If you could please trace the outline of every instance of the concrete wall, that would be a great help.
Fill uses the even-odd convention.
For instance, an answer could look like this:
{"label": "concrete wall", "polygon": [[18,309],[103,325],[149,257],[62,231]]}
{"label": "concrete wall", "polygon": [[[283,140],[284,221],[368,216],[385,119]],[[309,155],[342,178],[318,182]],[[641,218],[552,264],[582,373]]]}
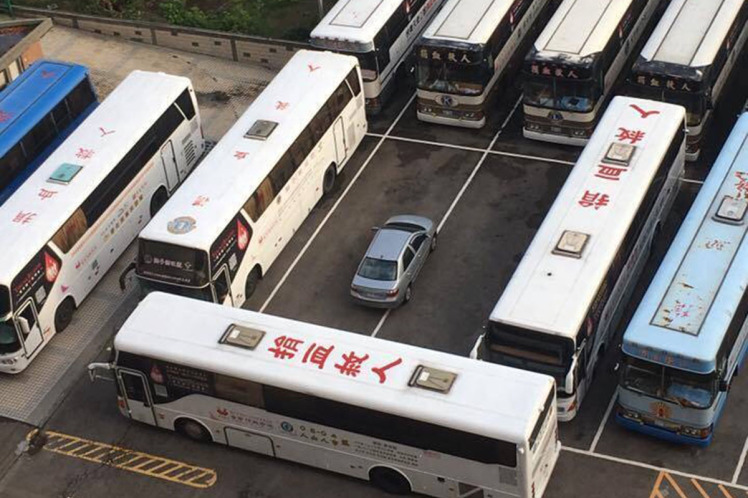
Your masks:
{"label": "concrete wall", "polygon": [[55,24],[108,36],[118,37],[131,41],[150,44],[183,51],[208,55],[243,62],[258,64],[274,69],[280,69],[298,49],[311,48],[305,43],[294,42],[190,28],[178,27],[164,24],[110,19],[67,12],[55,11],[18,6],[14,6],[14,11],[17,16],[30,17],[50,17]]}

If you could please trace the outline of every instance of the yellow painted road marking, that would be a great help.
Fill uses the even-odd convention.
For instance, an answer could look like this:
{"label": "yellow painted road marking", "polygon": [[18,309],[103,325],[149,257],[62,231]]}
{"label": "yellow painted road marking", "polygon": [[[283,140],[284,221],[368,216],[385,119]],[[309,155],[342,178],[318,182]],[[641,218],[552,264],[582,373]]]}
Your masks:
{"label": "yellow painted road marking", "polygon": [[659,491],[660,486],[664,476],[665,472],[661,471],[660,472],[656,480],[649,498],[661,498],[661,494]]}
{"label": "yellow painted road marking", "polygon": [[[185,485],[196,488],[207,488],[213,486],[218,479],[215,470],[196,466],[162,457],[52,431],[45,431],[47,439],[44,449],[48,451],[77,458],[144,475]],[[36,428],[27,435],[27,441],[38,435]]]}
{"label": "yellow painted road marking", "polygon": [[687,498],[675,480],[669,473],[665,472],[664,475],[665,477],[681,498]]}
{"label": "yellow painted road marking", "polygon": [[709,496],[697,480],[691,477],[691,481],[693,485],[700,493],[702,497],[703,498],[709,498]]}
{"label": "yellow painted road marking", "polygon": [[725,487],[721,484],[719,484],[718,487],[725,497],[726,498],[732,498],[732,496]]}

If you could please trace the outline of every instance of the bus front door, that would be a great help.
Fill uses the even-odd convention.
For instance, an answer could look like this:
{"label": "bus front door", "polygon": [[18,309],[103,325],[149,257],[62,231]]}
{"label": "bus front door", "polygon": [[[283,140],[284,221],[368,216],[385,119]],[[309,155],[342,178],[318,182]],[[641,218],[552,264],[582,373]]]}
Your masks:
{"label": "bus front door", "polygon": [[129,415],[132,419],[152,425],[157,425],[153,411],[152,404],[148,390],[146,380],[142,373],[135,371],[128,371],[120,369],[117,374],[119,385],[125,399]]}
{"label": "bus front door", "polygon": [[341,116],[335,123],[333,129],[335,145],[336,155],[338,167],[344,161],[347,156],[347,147],[345,139],[345,133],[343,119]]}
{"label": "bus front door", "polygon": [[162,147],[160,155],[162,164],[167,181],[167,185],[169,192],[173,191],[179,184],[180,178],[172,141],[170,140]]}
{"label": "bus front door", "polygon": [[15,316],[15,321],[21,336],[26,358],[30,358],[43,343],[43,337],[34,303],[30,298],[19,310]]}

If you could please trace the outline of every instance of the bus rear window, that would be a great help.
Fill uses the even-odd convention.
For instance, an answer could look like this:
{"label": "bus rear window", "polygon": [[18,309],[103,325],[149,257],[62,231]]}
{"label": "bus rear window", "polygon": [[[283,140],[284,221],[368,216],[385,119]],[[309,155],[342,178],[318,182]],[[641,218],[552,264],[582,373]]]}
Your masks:
{"label": "bus rear window", "polygon": [[533,331],[496,322],[489,322],[486,344],[492,356],[500,363],[510,366],[539,372],[554,376],[558,383],[562,381],[570,364],[574,349],[573,342],[569,339]]}
{"label": "bus rear window", "polygon": [[551,390],[545,402],[543,409],[536,422],[530,437],[529,441],[529,445],[532,451],[536,451],[536,443],[539,436],[542,428],[549,414],[554,403],[554,392],[555,391]]}
{"label": "bus rear window", "polygon": [[208,256],[205,251],[159,242],[140,239],[139,244],[136,271],[139,276],[176,284],[191,286],[203,286],[209,283],[208,272]]}
{"label": "bus rear window", "polygon": [[8,288],[0,285],[0,317],[7,315],[11,310],[11,306],[10,293]]}

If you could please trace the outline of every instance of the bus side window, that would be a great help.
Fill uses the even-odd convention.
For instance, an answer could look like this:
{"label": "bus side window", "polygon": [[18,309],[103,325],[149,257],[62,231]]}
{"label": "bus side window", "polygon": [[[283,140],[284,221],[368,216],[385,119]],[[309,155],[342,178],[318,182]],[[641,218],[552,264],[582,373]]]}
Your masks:
{"label": "bus side window", "polygon": [[68,253],[77,242],[85,233],[88,227],[86,218],[81,208],[78,208],[70,218],[65,223],[52,238],[52,242],[64,253]]}
{"label": "bus side window", "polygon": [[275,194],[270,177],[266,177],[244,206],[247,213],[253,221],[257,221],[270,204],[274,198]]}
{"label": "bus side window", "polygon": [[70,123],[72,121],[72,117],[65,98],[53,108],[52,112],[52,116],[58,129],[61,130],[65,129]]}
{"label": "bus side window", "polygon": [[97,99],[93,91],[90,83],[88,79],[83,79],[68,96],[66,99],[73,119],[79,115],[92,103]]}
{"label": "bus side window", "polygon": [[272,170],[270,174],[270,179],[277,192],[283,189],[283,188],[294,173],[296,168],[291,158],[291,153],[286,152]]}
{"label": "bus side window", "polygon": [[15,176],[17,171],[24,165],[26,157],[19,142],[0,159],[0,189],[1,189],[8,185]]}
{"label": "bus side window", "polygon": [[124,385],[126,393],[126,397],[131,400],[141,402],[146,402],[145,387],[141,376],[123,372],[121,374],[122,381]]}
{"label": "bus side window", "polygon": [[176,103],[185,116],[187,120],[191,120],[196,114],[194,106],[188,89],[187,89],[177,98]]}
{"label": "bus side window", "polygon": [[350,91],[344,81],[339,86],[328,101],[328,105],[330,108],[331,114],[335,117],[339,115],[352,98]]}
{"label": "bus side window", "polygon": [[355,68],[347,75],[346,80],[354,96],[358,96],[361,90],[361,88],[357,70]]}
{"label": "bus side window", "polygon": [[28,329],[22,331],[25,340],[27,338],[30,332],[36,325],[36,320],[32,304],[28,304],[25,308],[19,315],[26,320],[28,325]]}
{"label": "bus side window", "polygon": [[315,142],[319,142],[325,133],[330,127],[332,123],[332,117],[325,103],[318,112],[311,122],[309,126],[312,132]]}

